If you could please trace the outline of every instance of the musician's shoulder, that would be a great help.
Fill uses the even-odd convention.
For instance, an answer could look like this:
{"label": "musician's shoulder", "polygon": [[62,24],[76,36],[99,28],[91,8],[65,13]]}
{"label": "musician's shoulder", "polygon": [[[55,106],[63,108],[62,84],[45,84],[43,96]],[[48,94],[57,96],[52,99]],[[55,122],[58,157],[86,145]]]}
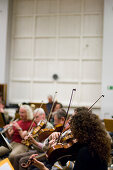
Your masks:
{"label": "musician's shoulder", "polygon": [[46,128],[51,129],[53,128],[53,125],[49,122],[47,120],[46,127]]}

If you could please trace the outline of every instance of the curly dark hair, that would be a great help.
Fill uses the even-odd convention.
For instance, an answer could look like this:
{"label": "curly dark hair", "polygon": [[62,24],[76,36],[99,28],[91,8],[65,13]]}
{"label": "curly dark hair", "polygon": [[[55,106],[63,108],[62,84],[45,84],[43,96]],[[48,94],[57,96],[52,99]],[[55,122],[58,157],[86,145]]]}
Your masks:
{"label": "curly dark hair", "polygon": [[81,110],[83,111],[77,112],[77,114],[73,115],[71,120],[70,122],[70,126],[72,133],[76,139],[77,139],[79,143],[83,144],[87,144],[88,148],[89,148],[89,152],[93,153],[92,154],[96,153],[99,156],[101,160],[109,162],[110,158],[111,146],[111,140],[106,131],[104,126],[101,121],[98,117],[98,116],[85,110],[86,111]]}
{"label": "curly dark hair", "polygon": [[80,106],[82,107],[77,107],[74,109],[74,113],[81,112],[79,111],[84,111],[92,113],[92,110],[89,110],[89,108],[84,106]]}

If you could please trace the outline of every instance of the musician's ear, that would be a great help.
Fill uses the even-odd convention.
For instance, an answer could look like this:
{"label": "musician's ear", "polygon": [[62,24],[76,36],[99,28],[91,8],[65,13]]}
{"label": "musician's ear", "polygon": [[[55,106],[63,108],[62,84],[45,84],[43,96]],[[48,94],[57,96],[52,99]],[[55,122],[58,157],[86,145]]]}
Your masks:
{"label": "musician's ear", "polygon": [[64,116],[63,118],[62,116],[61,121],[64,122],[65,120]]}

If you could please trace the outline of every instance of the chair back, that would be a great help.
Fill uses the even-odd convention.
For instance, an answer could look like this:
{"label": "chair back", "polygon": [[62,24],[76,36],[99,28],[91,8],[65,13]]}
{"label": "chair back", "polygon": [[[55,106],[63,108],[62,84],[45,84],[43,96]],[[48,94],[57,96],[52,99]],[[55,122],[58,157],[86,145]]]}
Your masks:
{"label": "chair back", "polygon": [[106,130],[110,132],[113,132],[113,119],[104,119],[104,122]]}
{"label": "chair back", "polygon": [[0,111],[0,128],[4,128],[2,127],[6,125],[6,121],[5,118],[4,113],[1,113]]}

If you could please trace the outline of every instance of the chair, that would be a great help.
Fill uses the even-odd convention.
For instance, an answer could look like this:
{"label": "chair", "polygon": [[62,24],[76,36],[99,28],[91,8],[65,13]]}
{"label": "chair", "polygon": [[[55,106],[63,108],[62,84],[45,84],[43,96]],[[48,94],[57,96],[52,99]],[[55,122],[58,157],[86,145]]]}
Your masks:
{"label": "chair", "polygon": [[104,119],[104,122],[106,130],[110,132],[113,132],[113,119]]}
{"label": "chair", "polygon": [[1,113],[0,111],[0,128],[4,128],[2,127],[6,125],[6,121],[5,118],[4,113]]}

